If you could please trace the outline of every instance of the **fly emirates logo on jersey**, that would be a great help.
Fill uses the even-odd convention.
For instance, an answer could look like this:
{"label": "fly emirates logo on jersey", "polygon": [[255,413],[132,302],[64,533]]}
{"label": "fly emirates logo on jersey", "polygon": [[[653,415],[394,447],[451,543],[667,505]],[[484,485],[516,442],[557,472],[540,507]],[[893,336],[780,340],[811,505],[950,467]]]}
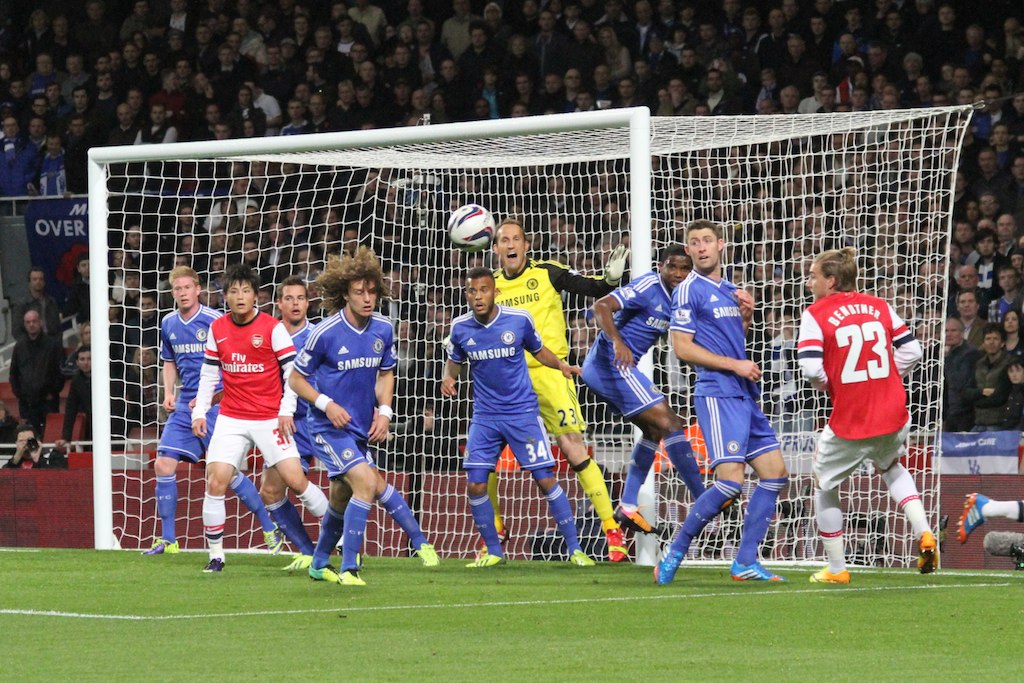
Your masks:
{"label": "fly emirates logo on jersey", "polygon": [[221,365],[224,371],[232,373],[247,373],[252,374],[265,372],[265,363],[251,363],[247,362],[247,356],[243,353],[233,352],[229,354],[229,360]]}

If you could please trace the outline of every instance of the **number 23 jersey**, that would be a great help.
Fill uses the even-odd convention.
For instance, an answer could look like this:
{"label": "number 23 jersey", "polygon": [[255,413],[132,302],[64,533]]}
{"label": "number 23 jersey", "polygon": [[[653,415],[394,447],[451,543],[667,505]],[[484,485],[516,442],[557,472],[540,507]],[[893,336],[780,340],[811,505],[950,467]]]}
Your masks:
{"label": "number 23 jersey", "polygon": [[894,359],[893,348],[914,339],[906,324],[889,304],[880,298],[857,292],[839,292],[818,300],[803,313],[798,344],[799,357],[817,354],[821,357],[828,382],[827,390],[834,406],[828,424],[837,436],[846,439],[862,439],[897,432],[909,420],[905,389]]}

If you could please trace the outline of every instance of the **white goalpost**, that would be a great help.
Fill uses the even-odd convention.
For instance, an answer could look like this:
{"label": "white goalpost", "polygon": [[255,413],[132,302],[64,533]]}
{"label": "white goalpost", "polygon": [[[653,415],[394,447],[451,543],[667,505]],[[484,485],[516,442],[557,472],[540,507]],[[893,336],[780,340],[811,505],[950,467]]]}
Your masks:
{"label": "white goalpost", "polygon": [[[158,530],[151,464],[163,419],[156,355],[158,319],[171,309],[165,275],[178,263],[200,271],[208,304],[220,308],[219,282],[224,266],[244,259],[258,269],[269,293],[285,276],[299,274],[311,282],[330,256],[361,242],[378,252],[394,296],[382,309],[395,323],[399,360],[394,438],[375,456],[389,479],[404,493],[441,556],[470,556],[477,544],[459,465],[471,398],[466,386],[458,400],[442,400],[436,388],[443,357],[441,341],[452,318],[464,311],[458,276],[472,265],[494,265],[489,253],[465,254],[450,246],[444,228],[449,211],[470,202],[525,218],[533,258],[554,258],[585,273],[599,273],[607,255],[621,240],[631,243],[631,277],[652,269],[659,252],[692,220],[706,217],[727,226],[729,277],[754,292],[759,307],[747,349],[764,370],[764,407],[780,435],[791,476],[764,549],[769,561],[811,561],[822,556],[814,528],[809,461],[825,402],[800,382],[794,352],[799,313],[808,301],[802,285],[809,259],[821,249],[853,244],[862,258],[863,287],[891,300],[922,340],[926,357],[909,382],[913,428],[909,463],[934,526],[938,523],[938,476],[930,458],[939,423],[946,260],[954,176],[970,106],[826,115],[652,118],[644,108],[345,133],[96,149],[90,152],[90,250],[93,255],[93,311],[110,311],[109,320],[93,320],[95,546],[99,548],[143,548]],[[906,565],[916,556],[912,535],[895,512],[879,477],[863,471],[843,487],[849,556],[856,564]],[[499,490],[511,535],[508,554],[516,559],[556,557],[559,548],[531,482],[502,459]],[[588,429],[585,437],[617,500],[635,435],[580,386]],[[646,514],[673,530],[692,502],[662,458],[649,483]],[[673,406],[690,423],[690,372],[662,344],[642,361]],[[179,467],[178,531],[183,547],[202,548],[202,468]],[[694,543],[694,559],[730,560],[743,519],[740,505]],[[603,535],[570,471],[558,472],[574,506],[585,551],[602,556]],[[571,358],[581,361],[597,332],[587,313],[592,301],[566,295]],[[405,554],[407,542],[390,520],[376,511],[367,534],[367,554]],[[262,537],[256,520],[229,503],[228,547],[256,547]],[[653,538],[637,546],[637,561],[653,564],[659,544]],[[258,476],[261,461],[251,454],[248,474]],[[313,288],[310,318],[321,315]]]}

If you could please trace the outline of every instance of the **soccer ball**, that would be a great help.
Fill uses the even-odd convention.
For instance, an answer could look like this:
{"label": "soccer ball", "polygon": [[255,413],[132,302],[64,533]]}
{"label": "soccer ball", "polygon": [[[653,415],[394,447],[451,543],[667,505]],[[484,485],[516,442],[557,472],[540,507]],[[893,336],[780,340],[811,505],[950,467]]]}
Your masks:
{"label": "soccer ball", "polygon": [[448,224],[449,235],[452,243],[461,250],[468,252],[476,252],[487,248],[490,244],[495,232],[495,222],[491,213],[484,207],[474,204],[467,204],[454,211],[449,219]]}

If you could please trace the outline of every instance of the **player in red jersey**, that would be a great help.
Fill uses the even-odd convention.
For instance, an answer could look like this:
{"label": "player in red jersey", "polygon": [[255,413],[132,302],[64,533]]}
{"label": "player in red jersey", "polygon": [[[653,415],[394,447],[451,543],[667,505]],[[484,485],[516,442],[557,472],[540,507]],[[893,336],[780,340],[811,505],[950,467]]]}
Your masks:
{"label": "player in red jersey", "polygon": [[287,486],[292,489],[307,508],[322,515],[328,504],[322,491],[308,481],[303,471],[293,439],[296,396],[286,385],[296,352],[291,339],[283,324],[275,318],[259,311],[256,305],[259,279],[248,266],[238,265],[225,271],[225,297],[230,314],[217,319],[210,327],[198,392],[192,414],[192,430],[198,437],[205,436],[207,428],[205,417],[212,401],[215,388],[223,376],[223,398],[220,404],[220,413],[208,448],[206,489],[203,507],[204,532],[209,545],[210,559],[204,572],[219,572],[224,568],[223,532],[226,516],[224,498],[227,487],[252,446],[259,448],[267,467],[275,469]]}
{"label": "player in red jersey", "polygon": [[820,437],[814,463],[816,483],[816,519],[830,565],[811,576],[811,582],[850,583],[843,552],[843,522],[837,487],[865,461],[870,461],[883,478],[892,496],[905,514],[919,540],[920,552],[918,567],[921,573],[933,572],[937,564],[936,543],[912,475],[900,464],[909,430],[909,416],[902,379],[923,356],[922,347],[893,308],[880,298],[855,291],[858,273],[854,248],[826,251],[814,258],[807,284],[816,301],[803,313],[798,342],[798,359],[804,378],[829,394],[834,408]]}

